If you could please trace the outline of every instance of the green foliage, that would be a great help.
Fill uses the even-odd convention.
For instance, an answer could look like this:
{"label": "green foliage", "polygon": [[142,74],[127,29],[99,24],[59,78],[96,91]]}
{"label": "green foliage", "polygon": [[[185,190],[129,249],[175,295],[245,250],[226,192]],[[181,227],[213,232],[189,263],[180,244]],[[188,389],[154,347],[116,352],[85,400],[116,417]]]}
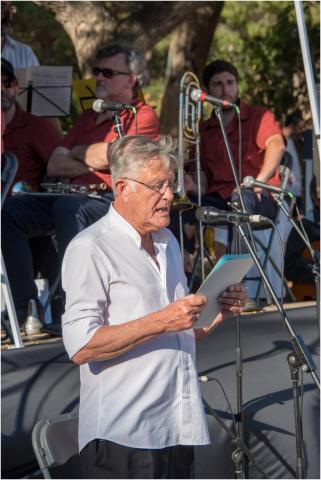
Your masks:
{"label": "green foliage", "polygon": [[[78,66],[74,48],[70,39],[63,28],[47,10],[34,4],[33,2],[16,1],[11,3],[17,6],[17,13],[14,18],[13,31],[14,38],[30,45],[37,56],[41,65],[73,65],[73,78],[81,78]],[[144,90],[145,99],[152,105],[157,108],[158,115],[160,112],[161,99],[163,94],[165,72],[170,38],[168,37],[160,41],[149,54],[151,59],[149,63],[150,83]],[[115,9],[114,2],[104,2],[111,15],[119,21],[125,19],[130,13],[134,13],[145,7],[147,2],[118,2],[117,9]],[[78,103],[73,96],[71,107],[71,117],[60,119],[64,131],[68,131],[71,126],[80,113],[78,109]]]}
{"label": "green foliage", "polygon": [[[288,111],[300,108],[303,113],[307,113],[309,109],[301,50],[294,6],[293,2],[253,1],[255,2],[226,2],[223,11],[221,21],[216,33],[211,50],[210,58],[224,58],[236,65],[240,75],[240,93],[243,99],[252,103],[264,104],[273,110],[280,120]],[[319,16],[319,2],[304,2],[305,19],[313,65],[319,68],[319,31],[320,27]],[[319,80],[319,71],[315,70],[315,78]]]}
{"label": "green foliage", "polygon": [[14,18],[13,23],[13,36],[18,40],[26,43],[30,45],[34,51],[42,65],[72,65],[76,76],[80,76],[74,49],[69,37],[63,28],[48,11],[43,8],[36,5],[32,2],[17,1],[12,3],[17,6],[17,13]]}
{"label": "green foliage", "polygon": [[[293,1],[226,1],[223,10],[220,22],[213,40],[209,59],[220,58],[228,59],[238,68],[240,75],[240,92],[243,99],[252,103],[263,104],[274,110],[279,118],[290,111],[300,107],[306,118],[309,111],[307,91],[304,76],[304,70]],[[75,78],[79,78],[79,71],[73,46],[62,26],[43,8],[37,6],[31,2],[13,2],[18,10],[14,20],[14,38],[27,43],[33,48],[42,65],[72,65]],[[148,53],[151,82],[145,90],[145,98],[154,106],[160,106],[164,90],[168,48],[171,36],[167,36]],[[320,15],[319,2],[304,2],[305,18],[313,64],[318,70],[320,53],[319,45]],[[104,3],[112,16],[119,21],[124,21],[130,13],[134,13],[151,4],[151,8],[155,8],[156,2],[109,2]],[[68,129],[78,112],[73,107],[71,119],[64,120],[64,128]],[[319,71],[315,71],[315,78],[319,79]]]}

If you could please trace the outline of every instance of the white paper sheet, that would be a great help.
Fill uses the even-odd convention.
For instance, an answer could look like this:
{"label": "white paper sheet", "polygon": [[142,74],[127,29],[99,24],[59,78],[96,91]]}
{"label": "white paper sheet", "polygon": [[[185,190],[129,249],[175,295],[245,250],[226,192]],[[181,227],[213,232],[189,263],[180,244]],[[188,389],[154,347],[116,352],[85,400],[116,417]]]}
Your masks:
{"label": "white paper sheet", "polygon": [[196,293],[204,295],[209,299],[199,318],[194,327],[204,327],[210,325],[220,311],[220,306],[217,300],[218,295],[225,290],[230,285],[241,282],[244,277],[252,266],[254,262],[250,254],[224,255],[215,266]]}

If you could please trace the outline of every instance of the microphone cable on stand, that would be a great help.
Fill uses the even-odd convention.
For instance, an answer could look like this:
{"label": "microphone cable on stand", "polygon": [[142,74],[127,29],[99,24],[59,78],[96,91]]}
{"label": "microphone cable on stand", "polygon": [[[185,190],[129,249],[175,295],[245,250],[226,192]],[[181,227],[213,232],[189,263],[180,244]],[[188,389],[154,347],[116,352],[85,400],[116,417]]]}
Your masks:
{"label": "microphone cable on stand", "polygon": [[226,433],[231,439],[233,444],[237,445],[237,450],[233,452],[232,459],[234,463],[239,463],[244,453],[250,463],[265,479],[269,478],[267,474],[257,465],[253,456],[249,449],[239,437],[234,413],[230,402],[222,384],[219,379],[205,375],[198,376],[201,383],[205,383],[211,381],[215,381],[219,386],[225,399],[228,409],[230,413],[235,433],[231,432],[219,415],[209,404],[202,396],[202,398],[205,409],[205,412],[209,414],[214,417]]}

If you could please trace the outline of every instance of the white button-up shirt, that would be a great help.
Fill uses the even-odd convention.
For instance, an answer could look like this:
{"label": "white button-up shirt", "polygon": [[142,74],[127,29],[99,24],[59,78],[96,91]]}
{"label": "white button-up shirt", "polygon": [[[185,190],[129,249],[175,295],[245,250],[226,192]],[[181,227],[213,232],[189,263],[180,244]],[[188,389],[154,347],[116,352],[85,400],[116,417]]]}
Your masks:
{"label": "white button-up shirt", "polygon": [[[177,333],[162,334],[113,359],[88,363],[80,366],[81,387],[80,396],[79,446],[80,450],[92,439],[106,439],[129,447],[157,449],[175,445],[200,445],[209,443],[208,429],[202,402],[195,363],[195,334],[191,329]],[[63,286],[66,292],[66,309],[63,318],[63,340],[69,356],[73,356],[86,344],[101,325],[119,325],[162,309],[171,302],[184,296],[188,291],[178,243],[169,230],[164,229],[152,234],[159,269],[141,245],[141,238],[137,231],[111,206],[107,215],[75,237],[67,249],[62,268]]]}
{"label": "white button-up shirt", "polygon": [[6,36],[5,42],[1,52],[1,56],[11,63],[14,68],[22,68],[34,66],[39,66],[39,62],[36,56],[30,46],[24,43],[16,41],[16,40],[9,36]]}

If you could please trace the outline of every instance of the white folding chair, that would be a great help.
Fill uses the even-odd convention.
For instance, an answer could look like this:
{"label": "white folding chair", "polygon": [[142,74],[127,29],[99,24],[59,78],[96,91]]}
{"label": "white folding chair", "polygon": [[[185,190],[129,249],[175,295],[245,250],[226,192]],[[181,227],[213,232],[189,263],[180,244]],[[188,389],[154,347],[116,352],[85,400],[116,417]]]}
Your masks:
{"label": "white folding chair", "polygon": [[[39,466],[44,478],[53,478],[50,473],[50,468],[64,465],[72,457],[78,454],[78,413],[68,413],[59,415],[47,419],[39,420],[35,425],[32,432],[32,444]],[[80,474],[80,465],[78,471]]]}
{"label": "white folding chair", "polygon": [[[269,227],[264,229],[254,229],[254,238],[257,243],[258,247],[262,249],[263,254],[261,259],[262,267],[272,283],[278,282],[282,275],[280,268],[281,259],[280,256],[279,245],[276,239],[275,230]],[[282,184],[281,182],[281,187],[286,190],[289,182],[292,164],[292,156],[286,151],[279,168]],[[260,300],[261,297],[266,295],[270,304],[271,302],[268,292],[263,292],[263,279],[259,276],[252,277],[250,273],[246,278],[248,282],[256,281],[255,294],[256,305],[259,306]],[[285,242],[290,229],[286,232],[287,226],[290,223],[284,218],[284,214],[279,207],[274,221],[280,231],[282,239],[285,245]],[[284,284],[274,285],[277,290],[277,294],[282,295],[282,288],[291,300],[295,302],[295,298],[291,290],[288,286],[287,280],[284,276]],[[252,269],[256,272],[255,268]]]}

